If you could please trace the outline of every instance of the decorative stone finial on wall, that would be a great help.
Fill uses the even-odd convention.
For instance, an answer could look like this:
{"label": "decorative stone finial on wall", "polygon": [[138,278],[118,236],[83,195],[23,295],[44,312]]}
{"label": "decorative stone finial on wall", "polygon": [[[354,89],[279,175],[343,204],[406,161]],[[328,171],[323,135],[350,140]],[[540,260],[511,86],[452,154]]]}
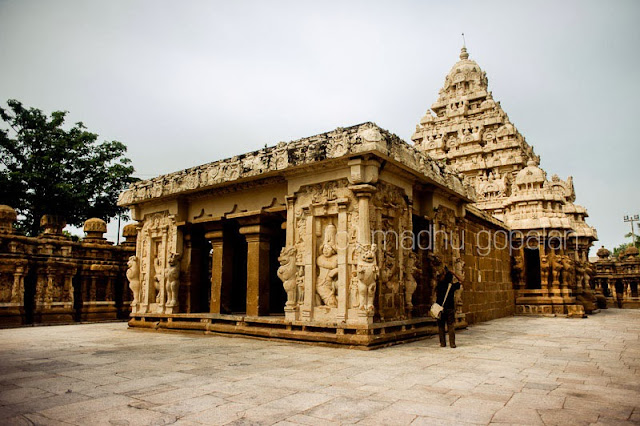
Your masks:
{"label": "decorative stone finial on wall", "polygon": [[40,226],[44,228],[42,236],[51,237],[63,237],[62,229],[66,226],[66,220],[62,216],[45,214],[42,217],[40,221]]}
{"label": "decorative stone finial on wall", "polygon": [[121,245],[135,247],[137,238],[138,230],[138,223],[132,223],[127,225],[123,227],[122,236],[126,239]]}
{"label": "decorative stone finial on wall", "polygon": [[11,207],[7,205],[0,205],[0,233],[13,233],[13,224],[17,219],[17,214],[15,210]]}
{"label": "decorative stone finial on wall", "polygon": [[101,243],[106,241],[103,235],[107,232],[107,225],[105,221],[99,218],[91,218],[85,221],[83,229],[86,234],[84,241],[87,242]]}

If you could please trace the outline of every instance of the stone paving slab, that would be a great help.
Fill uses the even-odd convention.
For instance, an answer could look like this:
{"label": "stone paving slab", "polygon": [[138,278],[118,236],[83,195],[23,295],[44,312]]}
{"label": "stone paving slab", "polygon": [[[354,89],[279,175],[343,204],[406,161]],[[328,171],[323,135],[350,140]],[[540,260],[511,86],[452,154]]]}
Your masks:
{"label": "stone paving slab", "polygon": [[640,424],[640,311],[610,309],[586,319],[509,317],[473,326],[458,335],[458,349],[440,348],[435,338],[373,351],[362,351],[238,338],[131,330],[123,323],[73,325],[0,330],[0,423],[8,425],[97,425],[264,425],[334,425],[347,424],[376,425],[490,424],[575,425]]}

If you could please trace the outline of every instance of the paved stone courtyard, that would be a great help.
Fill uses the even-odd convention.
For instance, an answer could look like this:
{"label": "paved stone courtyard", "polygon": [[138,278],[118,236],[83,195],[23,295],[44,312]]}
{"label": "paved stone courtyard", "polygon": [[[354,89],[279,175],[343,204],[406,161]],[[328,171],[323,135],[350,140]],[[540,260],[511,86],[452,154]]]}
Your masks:
{"label": "paved stone courtyard", "polygon": [[256,340],[128,330],[125,323],[58,326],[0,330],[0,421],[4,424],[98,424],[121,425],[165,424],[294,424],[315,425],[338,424],[481,424],[498,423],[521,424],[640,424],[640,311],[610,309],[586,319],[511,317],[476,325],[458,334],[458,349],[439,348],[437,337],[375,351],[361,351]]}

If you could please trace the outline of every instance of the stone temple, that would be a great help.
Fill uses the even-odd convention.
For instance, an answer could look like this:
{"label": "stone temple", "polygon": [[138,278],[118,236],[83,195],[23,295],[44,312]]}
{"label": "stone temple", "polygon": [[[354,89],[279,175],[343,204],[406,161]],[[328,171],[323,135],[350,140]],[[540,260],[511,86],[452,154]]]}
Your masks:
{"label": "stone temple", "polygon": [[576,204],[572,179],[548,178],[534,152],[488,90],[488,78],[463,47],[459,60],[448,74],[437,101],[419,122],[410,144],[373,123],[364,123],[277,145],[137,183],[121,194],[118,205],[129,207],[137,224],[136,255],[130,259],[128,275],[133,296],[130,326],[244,335],[373,348],[434,333],[435,321],[427,315],[434,298],[435,278],[445,265],[465,275],[464,290],[457,293],[457,322],[461,326],[517,313],[580,315],[597,311],[587,255],[597,233],[585,223],[586,209]]}
{"label": "stone temple", "polygon": [[[476,195],[475,206],[503,222],[513,231],[512,235],[519,248],[514,256],[515,276],[514,282],[519,312],[556,313],[572,313],[583,308],[592,311],[594,298],[584,279],[585,269],[589,267],[588,252],[597,235],[595,229],[585,223],[586,209],[575,203],[576,197],[571,176],[565,181],[554,174],[549,181],[546,173],[539,166],[540,159],[516,128],[488,89],[488,79],[476,62],[470,59],[467,50],[463,47],[459,59],[446,78],[437,101],[420,121],[412,138],[417,147],[434,159],[443,161],[465,176],[466,180],[474,187]],[[576,296],[581,303],[576,305]]]}

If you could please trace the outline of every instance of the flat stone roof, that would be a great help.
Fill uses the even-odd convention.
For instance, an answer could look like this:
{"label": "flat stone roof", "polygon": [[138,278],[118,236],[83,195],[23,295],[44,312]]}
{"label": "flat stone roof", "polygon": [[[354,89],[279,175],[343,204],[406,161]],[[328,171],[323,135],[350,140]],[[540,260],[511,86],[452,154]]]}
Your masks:
{"label": "flat stone roof", "polygon": [[370,153],[388,161],[393,161],[426,182],[437,186],[467,201],[474,201],[475,196],[472,188],[464,183],[462,175],[449,169],[443,162],[435,160],[393,134],[371,122],[339,129],[286,143],[282,142],[270,147],[180,171],[137,182],[119,195],[118,206],[130,206],[148,201],[232,184],[237,182],[275,176],[302,166],[308,166],[314,163],[357,156]]}

